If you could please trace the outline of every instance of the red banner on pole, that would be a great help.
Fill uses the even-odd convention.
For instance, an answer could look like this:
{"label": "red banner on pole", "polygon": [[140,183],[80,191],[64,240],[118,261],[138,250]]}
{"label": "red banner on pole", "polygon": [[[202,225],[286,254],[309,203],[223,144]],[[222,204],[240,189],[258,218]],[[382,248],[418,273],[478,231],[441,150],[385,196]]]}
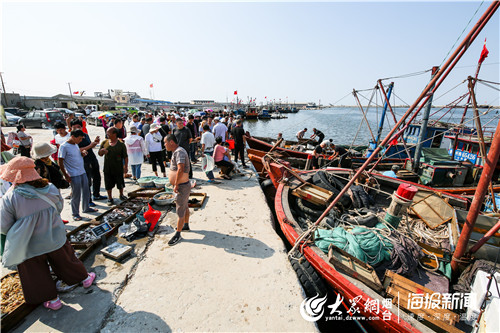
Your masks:
{"label": "red banner on pole", "polygon": [[237,91],[234,91],[234,95],[237,95]]}
{"label": "red banner on pole", "polygon": [[480,64],[486,59],[489,53],[488,49],[486,47],[486,38],[484,44],[478,63]]}

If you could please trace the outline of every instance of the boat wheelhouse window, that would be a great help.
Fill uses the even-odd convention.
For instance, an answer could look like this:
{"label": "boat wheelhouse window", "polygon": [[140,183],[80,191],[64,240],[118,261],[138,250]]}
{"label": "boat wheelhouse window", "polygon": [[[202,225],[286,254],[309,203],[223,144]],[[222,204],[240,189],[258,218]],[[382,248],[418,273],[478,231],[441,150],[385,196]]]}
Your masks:
{"label": "boat wheelhouse window", "polygon": [[[444,136],[444,132],[440,132],[439,134],[433,134],[435,135],[432,141],[432,143],[431,147],[434,148],[438,148],[440,147]],[[437,131],[433,132],[436,133],[437,133]]]}
{"label": "boat wheelhouse window", "polygon": [[478,154],[479,150],[479,146],[477,145],[471,145],[471,153],[476,154]]}

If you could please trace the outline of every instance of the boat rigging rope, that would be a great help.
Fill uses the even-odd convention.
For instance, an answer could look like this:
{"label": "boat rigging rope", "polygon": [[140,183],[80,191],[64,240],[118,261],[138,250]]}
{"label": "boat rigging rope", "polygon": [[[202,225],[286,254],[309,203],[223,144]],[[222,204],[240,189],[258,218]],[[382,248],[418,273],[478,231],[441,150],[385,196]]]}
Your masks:
{"label": "boat rigging rope", "polygon": [[[444,107],[433,113],[430,117],[434,116],[436,114],[442,110],[449,107],[449,109],[437,119],[430,122],[428,123],[432,126],[439,122],[446,114],[450,113],[450,111],[454,110],[458,104],[464,100],[469,94],[468,92],[458,98],[455,101],[451,102],[455,104],[451,105],[448,105]],[[448,122],[451,120],[453,113],[452,111],[451,114],[451,115],[447,122]]]}
{"label": "boat rigging rope", "polygon": [[439,66],[440,67],[442,67],[443,64],[452,50],[454,50],[455,46],[462,36],[479,10],[482,6],[484,2],[484,0],[481,2],[476,10],[472,16],[469,21],[466,25],[463,30],[460,34],[457,39],[452,46],[444,58]]}
{"label": "boat rigging rope", "polygon": [[337,101],[332,104],[334,105],[338,103],[344,99],[352,94],[352,92],[347,93],[344,97],[343,97]]}
{"label": "boat rigging rope", "polygon": [[394,90],[392,93],[395,97],[396,98],[397,98],[403,103],[405,107],[409,107],[410,105],[410,104],[401,99],[399,96],[394,93]]}
{"label": "boat rigging rope", "polygon": [[[465,122],[461,125],[457,125],[449,128],[447,130],[442,132],[427,139],[422,141],[422,143],[426,142],[433,139],[438,136],[444,135],[449,132],[455,129],[459,129],[465,126],[465,124],[469,122],[473,122],[477,118],[475,117],[474,117],[469,120]],[[379,159],[384,158],[390,158],[392,157],[400,154],[400,152],[396,152],[396,153],[386,156],[383,152],[382,154],[379,158]],[[483,124],[483,128],[484,127],[493,121],[499,118],[500,116],[500,115],[496,115],[490,120],[487,123]],[[479,117],[487,114],[493,110],[495,109],[489,109],[481,114]]]}
{"label": "boat rigging rope", "polygon": [[397,76],[389,77],[380,79],[381,81],[393,79],[400,78],[404,78],[421,75],[429,72],[433,70],[431,69],[427,69],[429,70],[424,70],[417,72],[412,73],[404,74]]}
{"label": "boat rigging rope", "polygon": [[[439,97],[433,98],[433,103],[441,98],[455,89],[466,82],[468,82],[468,80],[464,80],[441,95]],[[467,95],[468,93],[468,88],[467,90]],[[451,104],[450,102],[449,104]]]}
{"label": "boat rigging rope", "polygon": [[500,85],[500,83],[491,81],[489,81],[481,79],[476,79],[476,81],[480,82],[484,82],[497,85]]}
{"label": "boat rigging rope", "polygon": [[500,89],[492,86],[484,82],[479,81],[479,83],[481,83],[483,85],[495,90],[500,91]]}

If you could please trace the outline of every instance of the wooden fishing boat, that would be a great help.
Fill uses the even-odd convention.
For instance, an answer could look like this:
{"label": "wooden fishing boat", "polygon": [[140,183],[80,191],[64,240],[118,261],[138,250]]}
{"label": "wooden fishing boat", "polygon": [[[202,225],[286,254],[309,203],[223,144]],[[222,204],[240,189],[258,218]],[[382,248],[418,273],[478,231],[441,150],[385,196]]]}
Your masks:
{"label": "wooden fishing boat", "polygon": [[[355,298],[363,304],[374,300],[382,304],[386,286],[382,286],[353,271],[345,270],[342,264],[333,260],[330,253],[325,253],[312,242],[301,243],[300,249],[305,258],[317,271],[344,299],[347,308]],[[289,243],[294,246],[299,238],[307,229],[307,225],[300,221],[297,204],[297,196],[294,192],[303,185],[295,178],[280,164],[271,163],[272,177],[277,189],[274,203],[277,217],[281,230]],[[365,307],[360,307],[361,315],[370,318],[377,319],[363,322],[368,323],[377,331],[390,332],[409,332],[442,330],[450,332],[460,332],[452,323],[434,322],[426,322],[427,326],[422,322],[409,317],[401,318],[397,308],[388,309],[381,307],[375,311]],[[400,184],[405,182],[388,177],[374,175],[383,191],[376,196],[376,204],[380,207],[387,207],[391,201],[390,193],[397,189]],[[338,181],[345,183],[352,173],[349,169],[332,168],[325,171],[331,175],[338,176]],[[457,205],[462,206],[466,204],[463,198],[445,193],[443,197],[453,206]],[[300,174],[304,180],[311,180],[316,171],[305,171]],[[427,192],[432,193],[432,189],[420,185],[414,184],[422,194]],[[390,320],[388,316],[382,319],[382,312],[391,311]],[[386,270],[386,276],[391,276],[391,272]],[[492,246],[493,251],[498,251],[498,247]],[[288,181],[282,181],[284,177]]]}
{"label": "wooden fishing boat", "polygon": [[[298,170],[308,170],[312,169],[310,161],[312,155],[308,153],[306,158],[290,156],[290,154],[286,151],[277,149],[272,154],[273,157],[290,163],[291,167]],[[262,164],[262,158],[269,152],[257,149],[249,148],[248,147],[247,152],[248,157],[252,162],[257,172],[265,176],[267,173]],[[331,166],[338,166],[338,161],[332,161],[329,155],[322,154],[318,161],[320,168]],[[402,165],[401,163],[389,162],[380,163],[376,166],[376,170],[382,171],[391,169],[392,165]],[[412,180],[419,178],[412,173],[401,170],[401,179]],[[361,166],[363,160],[358,160],[358,158],[351,158],[351,166],[353,169]],[[369,165],[371,166],[375,165],[375,161]],[[403,176],[406,172],[409,176]]]}
{"label": "wooden fishing boat", "polygon": [[[312,150],[301,151],[292,149],[301,146],[295,141],[285,140],[284,145],[286,147],[276,147],[275,150],[283,154],[287,158],[291,158],[302,159],[304,162],[299,165],[305,165],[306,161],[311,158]],[[256,137],[251,136],[248,131],[245,136],[248,146],[256,151],[269,152],[276,141],[270,138]],[[367,147],[365,146],[358,146],[351,149],[352,154],[351,159],[352,168],[356,168],[360,166],[365,162],[367,158],[362,156],[360,152]],[[398,165],[403,166],[405,159],[395,158],[385,158],[377,166],[376,170],[390,170],[393,165]],[[328,154],[323,154],[325,162],[320,164],[327,164],[331,161],[327,161],[330,155]],[[304,147],[300,147],[301,149],[305,149]],[[374,161],[371,165],[375,165]],[[350,148],[344,146],[341,147]],[[328,164],[332,166],[332,163]]]}
{"label": "wooden fishing boat", "polygon": [[259,115],[258,108],[253,106],[247,108],[246,113],[245,119],[249,120],[250,119],[257,119]]}
{"label": "wooden fishing boat", "polygon": [[271,115],[269,111],[270,110],[264,109],[258,114],[258,119],[265,120],[269,120],[271,119]]}

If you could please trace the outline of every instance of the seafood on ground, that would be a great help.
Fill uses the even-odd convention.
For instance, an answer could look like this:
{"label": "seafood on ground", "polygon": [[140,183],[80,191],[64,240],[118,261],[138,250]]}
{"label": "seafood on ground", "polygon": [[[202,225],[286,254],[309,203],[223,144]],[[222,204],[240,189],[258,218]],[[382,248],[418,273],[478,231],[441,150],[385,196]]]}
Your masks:
{"label": "seafood on ground", "polygon": [[103,217],[103,222],[106,223],[111,223],[120,221],[127,218],[132,215],[134,214],[135,210],[129,208],[123,207],[125,208],[116,208],[107,214]]}
{"label": "seafood on ground", "polygon": [[145,195],[152,195],[158,193],[158,189],[153,189],[151,190],[147,189],[145,190],[141,190],[137,192],[135,193],[137,193],[144,196]]}
{"label": "seafood on ground", "polygon": [[1,284],[1,313],[3,314],[12,312],[15,309],[25,301],[19,277],[17,273],[6,276],[2,279]]}
{"label": "seafood on ground", "polygon": [[157,199],[162,200],[166,200],[171,199],[175,196],[172,194],[166,194],[156,197]]}
{"label": "seafood on ground", "polygon": [[70,242],[81,242],[86,243],[91,242],[97,239],[97,238],[91,231],[91,227],[87,227],[87,228],[81,230],[77,232],[77,233],[70,236]]}
{"label": "seafood on ground", "polygon": [[129,202],[140,204],[144,204],[148,203],[151,199],[151,197],[143,196],[137,196],[139,197],[135,197],[128,200],[127,203],[131,203]]}
{"label": "seafood on ground", "polygon": [[130,208],[131,209],[136,210],[143,207],[146,204],[141,201],[131,201],[124,203],[120,204],[120,207]]}

